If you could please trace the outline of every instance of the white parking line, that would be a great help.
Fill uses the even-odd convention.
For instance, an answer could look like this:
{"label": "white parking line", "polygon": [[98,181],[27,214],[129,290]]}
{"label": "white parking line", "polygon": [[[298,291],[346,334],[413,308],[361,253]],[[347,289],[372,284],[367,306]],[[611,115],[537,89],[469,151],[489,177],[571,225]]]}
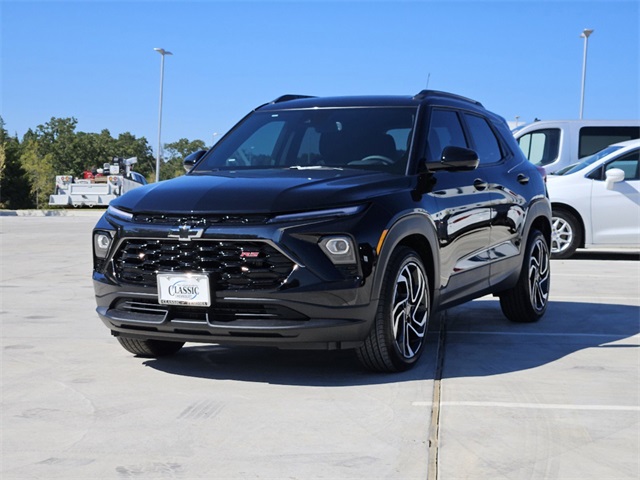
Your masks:
{"label": "white parking line", "polygon": [[574,302],[579,301],[582,303],[614,302],[624,305],[633,306],[637,306],[629,296],[599,296],[596,294],[588,296],[582,295],[552,295],[550,297],[550,302]]}
{"label": "white parking line", "polygon": [[[465,331],[447,330],[447,335],[451,334],[462,335],[491,335],[514,336],[539,336],[562,337],[594,337],[598,338],[609,337],[619,339],[622,337],[629,339],[636,337],[640,337],[640,335],[628,336],[621,334],[593,333],[565,332],[520,332],[498,331]],[[634,344],[629,344],[633,346]]]}
{"label": "white parking line", "polygon": [[[627,411],[640,412],[640,406],[626,406],[604,405],[584,405],[562,404],[548,404],[526,403],[504,402],[487,402],[465,401],[444,401],[440,403],[441,407],[454,407],[458,406],[465,407],[511,408],[520,409],[540,409],[563,410],[577,410],[600,411]],[[423,407],[431,407],[433,402],[425,402],[417,401],[412,403],[412,406]]]}

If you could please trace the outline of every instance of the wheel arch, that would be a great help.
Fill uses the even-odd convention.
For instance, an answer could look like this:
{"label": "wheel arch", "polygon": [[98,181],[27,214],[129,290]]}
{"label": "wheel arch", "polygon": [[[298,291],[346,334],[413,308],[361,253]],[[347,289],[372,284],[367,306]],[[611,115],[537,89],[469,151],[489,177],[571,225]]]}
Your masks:
{"label": "wheel arch", "polygon": [[587,235],[590,235],[590,232],[587,232],[583,217],[579,211],[573,207],[567,204],[560,202],[552,202],[552,216],[554,211],[558,210],[562,210],[567,212],[574,216],[577,221],[579,222],[579,226],[581,230],[581,241],[577,248],[584,248],[587,238],[586,240]]}
{"label": "wheel arch", "polygon": [[390,228],[379,249],[377,266],[374,278],[372,295],[376,302],[379,300],[382,283],[392,253],[400,246],[406,246],[412,249],[420,256],[429,280],[429,291],[432,309],[439,295],[435,284],[439,276],[439,258],[436,228],[431,218],[424,214],[415,214],[398,219]]}
{"label": "wheel arch", "polygon": [[546,240],[550,243],[551,239],[552,225],[551,221],[552,217],[552,211],[551,204],[546,197],[537,200],[531,203],[528,209],[526,226],[522,232],[522,241],[526,243],[528,240],[533,230],[538,230],[542,232]]}

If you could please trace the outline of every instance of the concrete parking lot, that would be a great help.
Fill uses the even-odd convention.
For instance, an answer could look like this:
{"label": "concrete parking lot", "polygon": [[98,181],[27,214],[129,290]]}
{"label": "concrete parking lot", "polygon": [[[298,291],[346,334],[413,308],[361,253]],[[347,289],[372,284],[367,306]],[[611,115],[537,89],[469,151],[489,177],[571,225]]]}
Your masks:
{"label": "concrete parking lot", "polygon": [[489,297],[450,310],[430,324],[429,349],[414,370],[398,375],[373,374],[362,370],[349,352],[299,352],[189,344],[173,358],[158,360],[136,358],[121,348],[95,314],[91,275],[91,229],[99,213],[92,211],[80,216],[0,216],[2,392],[1,478],[192,479],[510,479],[636,479],[640,477],[640,334],[640,262],[637,254],[580,253],[575,259],[552,262],[552,302],[544,319],[535,325],[511,325],[501,314],[497,300]]}

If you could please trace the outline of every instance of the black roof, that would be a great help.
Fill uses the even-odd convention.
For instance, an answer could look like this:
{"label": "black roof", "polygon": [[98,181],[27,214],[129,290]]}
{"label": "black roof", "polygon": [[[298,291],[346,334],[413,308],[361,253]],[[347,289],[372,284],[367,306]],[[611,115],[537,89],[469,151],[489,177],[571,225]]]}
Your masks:
{"label": "black roof", "polygon": [[390,106],[394,107],[413,106],[432,101],[442,101],[447,104],[470,104],[477,107],[484,108],[481,103],[471,99],[451,93],[432,90],[424,90],[413,96],[399,96],[387,95],[318,97],[303,95],[286,94],[281,96],[269,103],[258,108],[262,110],[274,110],[323,107],[329,107]]}

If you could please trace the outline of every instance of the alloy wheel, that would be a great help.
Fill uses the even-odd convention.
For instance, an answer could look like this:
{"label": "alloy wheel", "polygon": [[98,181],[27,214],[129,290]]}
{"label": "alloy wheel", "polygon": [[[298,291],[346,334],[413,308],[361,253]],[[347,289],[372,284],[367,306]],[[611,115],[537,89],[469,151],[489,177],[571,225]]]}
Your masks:
{"label": "alloy wheel", "polygon": [[574,233],[571,225],[564,218],[558,217],[552,217],[552,227],[551,250],[552,253],[560,253],[568,249],[571,245],[574,239]]}
{"label": "alloy wheel", "polygon": [[427,326],[429,311],[429,295],[425,275],[421,267],[416,262],[407,262],[400,271],[395,282],[392,307],[392,321],[393,335],[397,347],[401,355],[407,359],[411,359],[420,352]]}
{"label": "alloy wheel", "polygon": [[535,310],[539,312],[544,310],[548,301],[549,291],[550,268],[549,267],[550,258],[546,242],[542,239],[538,238],[532,248],[529,263],[529,290],[531,305]]}

